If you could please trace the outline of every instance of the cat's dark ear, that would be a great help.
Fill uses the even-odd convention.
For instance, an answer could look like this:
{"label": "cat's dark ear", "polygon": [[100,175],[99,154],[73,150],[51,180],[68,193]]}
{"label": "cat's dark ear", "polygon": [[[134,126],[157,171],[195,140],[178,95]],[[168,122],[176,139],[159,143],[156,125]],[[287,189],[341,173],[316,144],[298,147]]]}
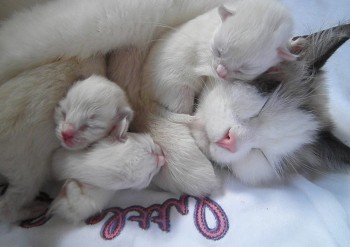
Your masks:
{"label": "cat's dark ear", "polygon": [[124,142],[127,140],[127,132],[129,128],[129,126],[133,118],[134,114],[133,110],[131,108],[127,107],[126,107],[122,109],[118,109],[117,112],[116,123],[112,130],[110,135],[119,141]]}
{"label": "cat's dark ear", "polygon": [[[343,24],[334,27],[311,34],[310,35],[302,36],[306,41],[305,47],[301,52],[301,56],[303,60],[307,61],[307,62],[313,70],[317,70],[322,68],[327,61],[339,47],[345,43],[350,37],[350,24]],[[294,38],[299,38],[298,36]]]}
{"label": "cat's dark ear", "polygon": [[235,14],[235,10],[231,9],[229,9],[223,5],[220,5],[218,8],[218,12],[223,23],[228,17],[235,15],[233,14]]}

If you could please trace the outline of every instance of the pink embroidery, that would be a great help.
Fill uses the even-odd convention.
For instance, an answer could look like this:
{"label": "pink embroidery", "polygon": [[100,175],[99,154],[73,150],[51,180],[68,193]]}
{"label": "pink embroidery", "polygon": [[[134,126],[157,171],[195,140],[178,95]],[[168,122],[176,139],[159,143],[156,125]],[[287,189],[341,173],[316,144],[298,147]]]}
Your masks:
{"label": "pink embroidery", "polygon": [[20,226],[24,228],[28,228],[37,227],[42,225],[46,223],[52,217],[50,216],[46,216],[46,214],[44,214],[40,216],[33,219],[31,219],[25,220],[21,222]]}
{"label": "pink embroidery", "polygon": [[[126,216],[129,212],[137,212],[138,216],[131,216],[126,219],[139,223],[139,227],[145,230],[150,228],[150,222],[156,223],[161,230],[166,232],[170,232],[170,211],[172,207],[175,207],[178,212],[182,215],[188,215],[188,199],[191,197],[187,195],[182,195],[179,200],[175,199],[170,199],[164,202],[162,205],[156,204],[146,208],[139,206],[133,206],[123,210],[119,208],[112,208],[104,210],[101,214],[88,219],[85,223],[90,224],[96,224],[103,220],[108,213],[112,213],[113,214],[104,224],[101,231],[101,235],[105,240],[110,240],[118,236],[121,232],[125,224]],[[197,201],[196,203],[194,215],[195,223],[196,227],[201,234],[208,239],[214,240],[218,240],[225,236],[229,227],[228,219],[222,208],[215,202],[208,198],[200,198],[192,197]],[[206,222],[206,214],[205,209],[208,209],[214,215],[215,221],[215,227],[211,229]],[[152,216],[153,212],[158,212],[157,216]]]}
{"label": "pink embroidery", "polygon": [[[188,199],[192,198],[196,200],[196,203],[194,213],[194,223],[198,231],[206,238],[212,240],[219,240],[225,236],[229,228],[228,218],[222,208],[215,202],[209,198],[200,198],[184,195],[177,199],[169,199],[161,204],[155,204],[148,207],[136,206],[132,206],[124,209],[117,207],[110,208],[102,211],[102,212],[86,220],[86,224],[94,225],[99,223],[108,217],[104,223],[100,231],[101,237],[107,240],[111,240],[120,235],[126,223],[126,220],[137,222],[140,228],[145,230],[149,229],[152,222],[158,225],[159,229],[165,232],[170,232],[171,227],[170,220],[170,210],[173,208],[182,215],[187,215],[189,211],[188,206]],[[51,218],[44,215],[35,219],[29,220],[22,222],[21,227],[28,228],[41,226]],[[209,212],[213,214],[215,220],[214,227],[210,228],[207,223],[206,212]],[[127,217],[130,212],[136,213],[138,214]]]}
{"label": "pink embroidery", "polygon": [[[229,225],[228,219],[225,213],[221,207],[215,202],[208,198],[204,198],[197,201],[195,212],[195,224],[197,228],[206,238],[214,240],[218,240],[225,236],[227,231],[228,231]],[[216,227],[211,229],[208,225],[206,219],[206,209],[209,209],[212,214],[214,215],[216,223]]]}

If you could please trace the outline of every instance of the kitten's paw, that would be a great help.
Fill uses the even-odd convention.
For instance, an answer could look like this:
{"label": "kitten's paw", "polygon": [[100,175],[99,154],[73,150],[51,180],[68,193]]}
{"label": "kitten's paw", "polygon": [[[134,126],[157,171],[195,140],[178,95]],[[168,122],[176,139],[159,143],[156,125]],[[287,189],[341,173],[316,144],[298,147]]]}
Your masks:
{"label": "kitten's paw", "polygon": [[91,210],[89,199],[84,192],[84,185],[76,180],[72,179],[68,179],[63,186],[59,194],[55,199],[52,204],[48,213],[50,214],[57,215],[65,219],[70,221],[77,222],[81,221],[90,216]]}

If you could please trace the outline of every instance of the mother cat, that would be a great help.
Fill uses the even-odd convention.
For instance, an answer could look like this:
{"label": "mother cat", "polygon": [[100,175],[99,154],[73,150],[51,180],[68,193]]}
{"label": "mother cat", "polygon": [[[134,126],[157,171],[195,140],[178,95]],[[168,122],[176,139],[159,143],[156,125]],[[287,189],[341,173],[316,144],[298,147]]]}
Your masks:
{"label": "mother cat", "polygon": [[83,1],[77,0],[56,0],[16,14],[10,19],[2,23],[0,31],[0,85],[19,72],[54,60],[63,57],[67,58],[75,56],[79,58],[85,58],[98,53],[106,53],[113,49],[133,45],[144,48],[149,46],[151,40],[156,39],[164,31],[187,21],[223,3],[236,0],[199,0],[195,1],[179,0],[150,0],[146,1],[138,0],[127,1],[121,0],[106,0],[102,1],[90,0]]}

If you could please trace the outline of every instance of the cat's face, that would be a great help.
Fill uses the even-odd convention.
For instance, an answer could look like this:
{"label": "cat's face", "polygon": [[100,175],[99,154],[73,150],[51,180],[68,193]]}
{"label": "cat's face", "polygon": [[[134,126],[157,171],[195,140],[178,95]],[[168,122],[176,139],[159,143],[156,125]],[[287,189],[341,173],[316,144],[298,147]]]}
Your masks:
{"label": "cat's face", "polygon": [[116,139],[121,138],[124,134],[132,117],[133,112],[129,106],[123,91],[115,84],[100,77],[94,76],[82,81],[77,82],[68,92],[65,98],[61,100],[55,110],[56,134],[60,140],[63,147],[73,150],[83,149],[98,140],[110,134],[117,133]]}
{"label": "cat's face", "polygon": [[[288,41],[291,36],[292,23],[288,16],[284,18],[282,17],[274,19],[261,16],[259,11],[254,18],[254,11],[248,16],[242,16],[248,13],[241,13],[239,9],[237,12],[231,11],[222,6],[219,9],[219,14],[221,15],[222,23],[216,31],[212,41],[213,67],[219,77],[228,80],[238,79],[243,80],[252,80],[280,62],[284,60],[292,60],[296,58],[288,51],[287,47]],[[256,20],[261,17],[263,20]]]}
{"label": "cat's face", "polygon": [[240,159],[249,153],[251,149],[257,145],[257,139],[255,125],[252,120],[259,112],[266,101],[266,98],[257,93],[257,90],[251,86],[238,84],[232,86],[226,85],[226,82],[222,81],[222,83],[215,85],[212,89],[207,91],[201,96],[201,100],[195,114],[197,118],[191,127],[193,136],[202,151],[215,162],[225,165]]}
{"label": "cat's face", "polygon": [[219,165],[229,167],[241,181],[251,184],[259,184],[278,179],[284,173],[281,164],[281,160],[288,155],[292,155],[304,145],[315,141],[315,135],[319,127],[319,123],[313,114],[300,109],[298,100],[288,99],[284,100],[275,94],[267,96],[260,94],[255,87],[239,82],[232,83],[224,81],[216,81],[212,89],[208,88],[201,97],[198,108],[195,114],[196,118],[190,125],[192,134],[199,148],[213,161]]}

